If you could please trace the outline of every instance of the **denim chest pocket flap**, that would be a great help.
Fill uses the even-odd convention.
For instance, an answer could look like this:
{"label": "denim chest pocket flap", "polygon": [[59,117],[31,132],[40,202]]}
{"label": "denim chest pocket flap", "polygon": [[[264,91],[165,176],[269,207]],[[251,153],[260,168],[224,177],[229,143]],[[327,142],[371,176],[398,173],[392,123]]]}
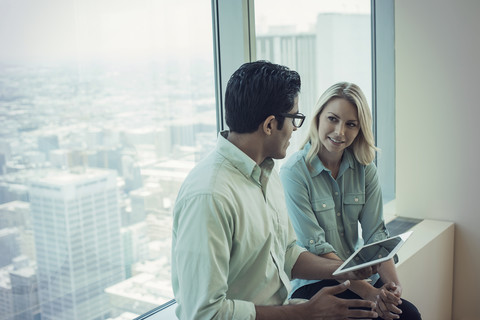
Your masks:
{"label": "denim chest pocket flap", "polygon": [[330,230],[336,230],[335,204],[332,198],[325,199],[314,199],[312,202],[312,208],[315,214],[318,223],[321,228],[323,228],[327,233],[329,229]]}
{"label": "denim chest pocket flap", "polygon": [[325,199],[314,199],[312,202],[312,207],[313,211],[318,212],[320,212],[334,209],[335,205],[333,199],[329,198]]}
{"label": "denim chest pocket flap", "polygon": [[344,199],[343,200],[344,204],[365,204],[365,194],[361,193],[349,193],[344,195]]}

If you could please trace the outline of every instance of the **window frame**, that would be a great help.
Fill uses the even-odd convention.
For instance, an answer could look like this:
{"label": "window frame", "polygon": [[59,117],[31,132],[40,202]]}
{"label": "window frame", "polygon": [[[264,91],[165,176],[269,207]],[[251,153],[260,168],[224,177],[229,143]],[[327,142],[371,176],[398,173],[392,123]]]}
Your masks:
{"label": "window frame", "polygon": [[372,101],[373,131],[376,145],[380,150],[377,154],[375,161],[384,199],[384,214],[387,221],[393,218],[394,212],[395,188],[396,181],[395,176],[396,172],[395,167],[396,156],[395,139],[395,35],[394,4],[394,0],[371,0],[372,60]]}

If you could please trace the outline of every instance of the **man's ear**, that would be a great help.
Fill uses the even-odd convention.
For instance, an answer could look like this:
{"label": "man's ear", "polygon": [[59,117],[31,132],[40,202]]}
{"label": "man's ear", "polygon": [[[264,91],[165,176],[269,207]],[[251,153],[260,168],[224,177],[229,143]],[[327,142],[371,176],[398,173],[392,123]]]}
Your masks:
{"label": "man's ear", "polygon": [[270,115],[270,116],[266,118],[262,125],[263,132],[267,135],[271,135],[275,120],[276,120],[274,115]]}

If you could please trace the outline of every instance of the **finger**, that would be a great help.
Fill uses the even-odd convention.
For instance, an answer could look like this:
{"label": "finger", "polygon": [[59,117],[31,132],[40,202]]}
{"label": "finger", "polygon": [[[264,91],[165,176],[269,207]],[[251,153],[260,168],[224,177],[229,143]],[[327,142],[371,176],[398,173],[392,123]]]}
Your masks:
{"label": "finger", "polygon": [[397,319],[400,317],[397,315],[402,313],[402,310],[397,307],[397,306],[391,303],[386,303],[382,300],[380,296],[377,295],[377,310],[380,315],[382,318]]}
{"label": "finger", "polygon": [[347,313],[348,318],[352,318],[367,319],[376,318],[378,317],[378,313],[374,311],[365,310],[355,309],[349,309]]}
{"label": "finger", "polygon": [[401,295],[401,291],[399,287],[396,283],[392,282],[390,282],[386,284],[385,283],[384,288],[391,292],[396,296],[397,296],[399,299]]}
{"label": "finger", "polygon": [[397,306],[393,304],[387,303],[386,306],[389,312],[397,314],[401,314],[402,312],[402,310],[397,307]]}
{"label": "finger", "polygon": [[398,319],[398,315],[395,314],[390,312],[385,304],[380,301],[378,301],[376,310],[375,310],[381,318],[385,320],[389,320]]}
{"label": "finger", "polygon": [[377,295],[376,300],[376,309],[380,316],[383,317],[390,311],[388,309],[384,302],[379,295]]}
{"label": "finger", "polygon": [[326,287],[320,290],[321,291],[328,294],[332,295],[336,295],[343,292],[349,288],[350,286],[350,282],[351,281],[347,280],[342,283],[341,284],[329,287]]}
{"label": "finger", "polygon": [[355,279],[361,279],[359,280],[365,279],[369,277],[373,274],[374,274],[372,267],[367,267],[354,271]]}
{"label": "finger", "polygon": [[376,307],[376,303],[369,300],[353,299],[349,300],[345,300],[345,303],[348,308],[368,308],[373,309]]}
{"label": "finger", "polygon": [[383,287],[388,290],[391,291],[397,290],[396,289],[397,287],[395,283],[393,282],[389,282],[385,284],[384,285]]}
{"label": "finger", "polygon": [[385,302],[390,303],[397,305],[401,304],[401,299],[391,292],[383,289],[381,289],[381,297]]}

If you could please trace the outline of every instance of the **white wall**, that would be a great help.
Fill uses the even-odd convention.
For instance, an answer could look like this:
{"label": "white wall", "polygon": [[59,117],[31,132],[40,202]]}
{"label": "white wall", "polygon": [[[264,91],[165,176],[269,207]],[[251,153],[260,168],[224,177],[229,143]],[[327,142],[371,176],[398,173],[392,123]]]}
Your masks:
{"label": "white wall", "polygon": [[[403,291],[402,297],[414,303],[421,313],[423,319],[447,320],[451,320],[452,309],[454,236],[454,224],[451,222],[432,220],[424,220],[412,228],[413,233],[398,253],[399,262],[396,264],[398,275],[401,280]],[[426,267],[419,268],[419,266],[432,266],[428,268]]]}
{"label": "white wall", "polygon": [[[396,92],[396,176],[397,214],[406,216],[455,221],[455,248],[453,312],[452,320],[479,319],[478,306],[480,299],[480,195],[480,165],[478,148],[480,144],[480,42],[480,0],[396,0],[395,5]],[[419,286],[428,286],[428,283],[419,283]]]}

